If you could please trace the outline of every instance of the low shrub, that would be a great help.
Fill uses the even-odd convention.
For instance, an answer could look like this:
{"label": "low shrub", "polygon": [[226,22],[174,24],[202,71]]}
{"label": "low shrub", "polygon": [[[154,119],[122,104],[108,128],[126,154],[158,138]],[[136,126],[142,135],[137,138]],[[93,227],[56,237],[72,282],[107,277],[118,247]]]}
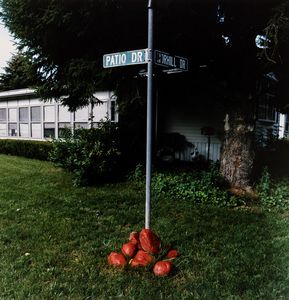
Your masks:
{"label": "low shrub", "polygon": [[100,122],[98,128],[82,129],[76,129],[73,134],[69,129],[64,131],[63,138],[53,140],[52,143],[53,147],[50,156],[52,162],[73,174],[73,181],[75,185],[88,185],[96,183],[112,181],[117,175],[120,154],[118,146],[118,131],[116,126],[112,123],[108,121]]}
{"label": "low shrub", "polygon": [[52,148],[52,144],[50,142],[46,141],[38,141],[26,140],[6,139],[0,139],[0,153],[10,155],[21,156],[23,157],[36,159],[43,160],[48,160],[49,158],[49,153]]}
{"label": "low shrub", "polygon": [[276,181],[272,180],[272,179],[267,167],[263,171],[262,176],[256,187],[259,197],[261,203],[264,207],[269,208],[274,208],[272,207],[281,208],[289,208],[289,180],[280,180]]}

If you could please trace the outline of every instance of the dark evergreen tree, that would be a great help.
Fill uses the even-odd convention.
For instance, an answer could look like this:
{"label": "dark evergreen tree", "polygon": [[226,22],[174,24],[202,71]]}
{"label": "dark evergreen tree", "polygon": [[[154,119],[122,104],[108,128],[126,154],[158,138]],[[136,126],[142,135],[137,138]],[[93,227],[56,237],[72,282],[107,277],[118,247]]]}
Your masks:
{"label": "dark evergreen tree", "polygon": [[[221,172],[231,185],[245,189],[250,188],[250,173],[252,169],[254,156],[253,138],[256,102],[256,82],[261,75],[273,70],[277,73],[279,84],[277,103],[280,109],[288,109],[288,48],[288,0],[198,0],[194,1],[182,0],[159,0],[153,2],[155,6],[155,48],[188,57],[190,62],[190,71],[174,83],[176,90],[192,84],[193,79],[200,77],[199,66],[206,65],[206,70],[201,77],[202,82],[215,96],[213,100],[222,102],[226,111],[225,137],[221,159]],[[67,95],[62,104],[68,105],[72,111],[92,101],[94,91],[105,88],[119,91],[119,98],[136,98],[140,88],[136,86],[134,92],[127,93],[121,84],[139,74],[139,67],[102,70],[102,54],[146,47],[147,23],[147,1],[140,0],[0,0],[3,11],[1,17],[4,22],[19,41],[20,46],[36,65],[41,79],[37,90],[41,97],[48,98]],[[262,36],[266,44],[263,48],[256,47],[256,35]],[[131,96],[121,97],[126,94]]]}
{"label": "dark evergreen tree", "polygon": [[25,88],[35,86],[37,83],[37,74],[35,66],[31,62],[25,55],[19,53],[14,55],[8,63],[6,67],[4,67],[4,72],[0,76],[0,90],[5,91],[3,90],[8,90]]}

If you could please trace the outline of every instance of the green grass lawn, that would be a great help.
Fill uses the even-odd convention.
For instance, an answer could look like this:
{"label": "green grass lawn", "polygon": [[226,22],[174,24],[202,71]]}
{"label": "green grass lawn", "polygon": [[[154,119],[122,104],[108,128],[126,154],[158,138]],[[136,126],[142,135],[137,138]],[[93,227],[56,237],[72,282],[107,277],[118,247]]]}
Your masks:
{"label": "green grass lawn", "polygon": [[178,201],[172,198],[152,201],[152,229],[164,240],[172,243],[179,249],[181,256],[176,260],[173,274],[166,278],[157,278],[150,272],[142,270],[117,270],[107,266],[106,258],[111,251],[120,249],[122,243],[126,242],[131,231],[141,229],[144,223],[144,192],[128,183],[105,185],[100,187],[80,188],[72,187],[69,175],[53,167],[50,163],[9,156],[0,155],[0,249],[1,253],[0,266],[0,299],[248,299],[289,299],[289,212],[273,211],[269,212],[257,207],[232,209],[222,208],[196,207],[189,201]]}

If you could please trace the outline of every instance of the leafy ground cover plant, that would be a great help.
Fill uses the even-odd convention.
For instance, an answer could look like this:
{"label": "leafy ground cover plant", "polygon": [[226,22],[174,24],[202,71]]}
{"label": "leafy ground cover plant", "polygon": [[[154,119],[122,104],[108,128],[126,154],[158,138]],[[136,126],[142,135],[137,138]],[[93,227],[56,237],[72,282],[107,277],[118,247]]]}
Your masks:
{"label": "leafy ground cover plant", "polygon": [[[198,171],[194,170],[186,171],[176,171],[154,172],[152,179],[152,188],[153,196],[158,198],[165,197],[171,197],[180,200],[189,200],[196,204],[201,204],[224,207],[225,206],[235,206],[241,203],[245,200],[229,194],[226,190],[224,183],[220,175],[216,165],[212,165],[208,170]],[[141,165],[137,165],[135,171],[130,175],[129,179],[136,183],[140,187],[144,185],[144,177],[142,172],[141,174]]]}
{"label": "leafy ground cover plant", "polygon": [[263,206],[270,209],[274,207],[279,208],[284,208],[289,209],[289,180],[287,179],[278,180],[273,180],[267,168],[265,168],[263,172],[262,176],[256,187],[258,192],[260,201]]}

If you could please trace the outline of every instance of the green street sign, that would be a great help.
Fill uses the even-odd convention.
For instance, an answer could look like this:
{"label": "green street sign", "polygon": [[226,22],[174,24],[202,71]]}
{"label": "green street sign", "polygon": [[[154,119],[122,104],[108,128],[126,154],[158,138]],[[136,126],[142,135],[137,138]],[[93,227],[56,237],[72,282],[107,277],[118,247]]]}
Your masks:
{"label": "green street sign", "polygon": [[120,52],[108,54],[103,55],[103,67],[106,68],[116,67],[123,66],[140,64],[144,64],[148,62],[148,49],[141,49],[139,50],[135,50]]}
{"label": "green street sign", "polygon": [[182,71],[188,71],[188,59],[180,56],[171,55],[171,54],[157,50],[155,50],[154,53],[154,60],[155,64],[162,66],[167,68],[174,69]]}

